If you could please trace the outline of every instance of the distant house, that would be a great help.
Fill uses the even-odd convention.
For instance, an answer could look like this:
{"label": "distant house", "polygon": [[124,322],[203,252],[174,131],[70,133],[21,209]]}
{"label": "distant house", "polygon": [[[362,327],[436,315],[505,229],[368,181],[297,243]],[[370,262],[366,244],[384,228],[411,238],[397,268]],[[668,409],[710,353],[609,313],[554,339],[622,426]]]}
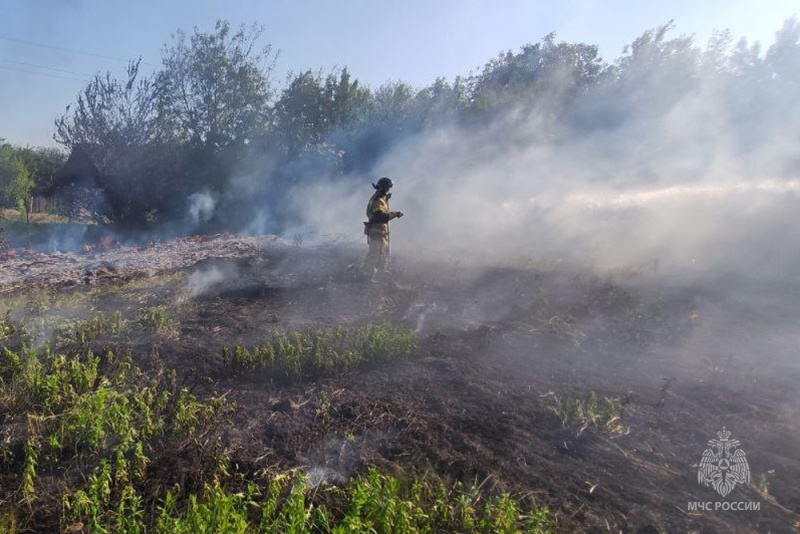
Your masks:
{"label": "distant house", "polygon": [[105,194],[107,177],[100,172],[84,146],[76,144],[65,164],[56,174],[52,182],[34,189],[32,205],[33,211],[56,213],[67,217],[71,220],[103,222],[104,218]]}

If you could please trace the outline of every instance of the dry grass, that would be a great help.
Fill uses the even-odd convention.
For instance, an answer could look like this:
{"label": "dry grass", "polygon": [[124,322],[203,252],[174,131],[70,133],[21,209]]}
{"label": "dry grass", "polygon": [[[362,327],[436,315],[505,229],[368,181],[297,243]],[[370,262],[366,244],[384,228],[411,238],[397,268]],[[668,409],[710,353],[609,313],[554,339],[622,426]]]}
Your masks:
{"label": "dry grass", "polygon": [[[30,223],[68,223],[68,218],[60,215],[47,213],[30,213]],[[0,209],[0,220],[4,220],[12,222],[20,222],[25,223],[26,221],[24,214],[15,209],[5,208]]]}

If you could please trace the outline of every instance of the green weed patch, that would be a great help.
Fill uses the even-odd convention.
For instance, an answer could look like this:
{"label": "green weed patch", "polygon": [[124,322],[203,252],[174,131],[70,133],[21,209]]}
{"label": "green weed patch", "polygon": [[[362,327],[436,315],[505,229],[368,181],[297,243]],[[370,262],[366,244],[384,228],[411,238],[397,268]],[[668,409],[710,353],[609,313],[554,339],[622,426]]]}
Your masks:
{"label": "green weed patch", "polygon": [[387,361],[411,354],[416,350],[416,342],[413,330],[386,322],[359,326],[340,326],[335,328],[291,333],[276,332],[271,339],[249,349],[241,345],[225,346],[222,350],[222,362],[236,372],[271,369],[279,370],[290,377],[312,376],[347,370],[363,363]]}
{"label": "green weed patch", "polygon": [[110,464],[104,462],[89,479],[86,488],[64,498],[64,526],[85,525],[95,532],[180,534],[209,533],[332,533],[369,532],[378,534],[452,532],[493,534],[512,533],[547,534],[552,532],[554,521],[548,509],[525,497],[513,497],[508,494],[490,495],[475,487],[465,488],[459,484],[449,487],[419,479],[406,481],[371,470],[362,476],[353,478],[345,487],[309,485],[306,475],[299,471],[275,475],[259,484],[249,483],[238,491],[230,490],[218,482],[208,483],[198,493],[184,494],[180,485],[168,490],[149,517],[144,508],[142,498],[131,485],[115,486]]}

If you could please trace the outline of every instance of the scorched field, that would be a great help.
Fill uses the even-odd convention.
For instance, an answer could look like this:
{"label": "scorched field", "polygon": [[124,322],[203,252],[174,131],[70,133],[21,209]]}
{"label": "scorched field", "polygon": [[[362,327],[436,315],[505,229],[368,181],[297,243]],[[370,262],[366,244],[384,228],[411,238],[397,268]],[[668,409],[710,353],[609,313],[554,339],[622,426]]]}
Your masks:
{"label": "scorched field", "polygon": [[[397,260],[395,284],[373,284],[354,275],[360,251],[341,246],[310,247],[272,237],[248,238],[225,234],[80,253],[15,252],[0,259],[0,440],[0,532],[382,532],[791,533],[800,525],[800,416],[797,314],[798,287],[750,279],[689,277],[669,282],[657,272],[596,273],[563,263],[522,261],[514,266]],[[747,455],[749,477],[724,494],[697,479],[704,452],[724,428]]]}

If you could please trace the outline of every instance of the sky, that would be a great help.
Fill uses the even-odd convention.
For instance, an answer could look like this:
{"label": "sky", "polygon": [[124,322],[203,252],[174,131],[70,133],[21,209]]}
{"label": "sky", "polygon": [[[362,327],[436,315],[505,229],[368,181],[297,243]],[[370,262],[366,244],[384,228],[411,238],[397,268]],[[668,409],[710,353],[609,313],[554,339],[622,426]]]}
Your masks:
{"label": "sky", "polygon": [[559,1],[507,0],[335,0],[137,0],[0,0],[0,137],[16,145],[55,146],[53,121],[72,103],[94,73],[109,71],[121,78],[127,60],[141,56],[147,70],[159,68],[162,47],[178,29],[212,31],[217,19],[227,19],[234,25],[259,23],[265,30],[261,41],[279,52],[274,76],[279,88],[289,72],[347,67],[355,78],[373,87],[398,79],[421,88],[442,75],[450,80],[477,70],[502,51],[515,50],[554,31],[559,40],[597,44],[604,59],[611,61],[641,33],[674,19],[676,35],[692,35],[703,45],[715,30],[729,29],[735,37],[768,46],[785,20],[800,13],[796,0],[679,0],[652,2],[641,0],[563,0]]}

